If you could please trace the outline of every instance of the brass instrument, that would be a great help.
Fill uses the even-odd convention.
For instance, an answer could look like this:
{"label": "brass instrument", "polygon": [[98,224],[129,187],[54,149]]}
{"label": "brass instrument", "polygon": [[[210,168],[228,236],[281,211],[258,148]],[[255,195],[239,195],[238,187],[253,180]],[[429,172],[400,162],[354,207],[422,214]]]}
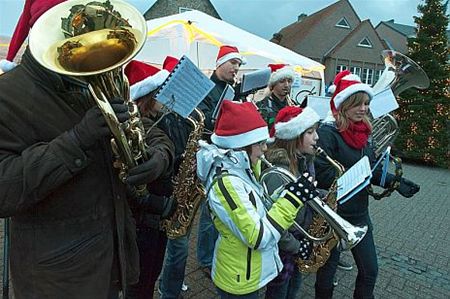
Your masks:
{"label": "brass instrument", "polygon": [[[300,259],[295,260],[301,272],[316,272],[326,261],[329,257],[331,249],[338,244],[340,250],[349,250],[358,244],[363,238],[367,232],[368,226],[359,227],[353,225],[338,215],[328,203],[317,198],[308,201],[308,205],[317,213],[313,218],[313,222],[307,232],[301,226],[294,222],[293,227],[301,231],[304,236],[314,242],[314,247],[310,259],[305,261]],[[274,166],[262,156],[261,160],[269,167],[262,172],[260,177],[260,181],[266,191],[267,190],[265,180],[268,174],[274,173],[284,178],[286,184],[298,180],[295,176],[284,168]],[[336,179],[328,196],[330,200],[334,200],[333,204],[336,205],[336,190],[337,179]],[[272,200],[271,195],[266,195],[265,201]],[[323,152],[319,147],[318,151]],[[338,177],[343,173],[338,173]]]}
{"label": "brass instrument", "polygon": [[[147,159],[144,139],[145,133],[136,104],[129,97],[129,83],[123,72],[122,66],[132,59],[140,50],[144,44],[147,30],[145,19],[135,8],[125,2],[113,0],[103,2],[82,0],[74,0],[61,3],[49,10],[37,20],[30,32],[29,45],[32,54],[39,63],[50,70],[64,75],[76,77],[86,82],[93,100],[102,112],[113,135],[111,142],[112,148],[120,163],[120,172],[119,176],[124,182],[128,170]],[[119,97],[129,106],[130,120],[120,124],[108,100]],[[137,191],[142,194],[146,192],[146,185],[137,187]],[[54,20],[62,20],[61,27],[54,25]],[[68,14],[66,18],[60,17]]]}
{"label": "brass instrument", "polygon": [[[403,91],[412,87],[420,89],[428,88],[430,82],[428,77],[421,67],[410,58],[398,52],[391,50],[384,50],[382,54],[385,64],[385,69],[377,82],[373,87],[374,95],[390,86],[391,89],[396,98]],[[372,135],[376,156],[385,151],[385,150],[394,140],[398,133],[398,125],[394,117],[389,114],[385,115],[372,121],[373,128]]]}
{"label": "brass instrument", "polygon": [[[428,77],[421,67],[410,58],[398,52],[391,50],[384,50],[382,53],[386,67],[379,79],[373,88],[375,94],[389,87],[390,87],[395,97],[405,90],[414,87],[418,89],[427,89],[430,83]],[[382,153],[392,144],[399,132],[396,119],[389,113],[372,121],[373,128],[372,131],[372,141],[374,145],[374,150],[377,157]],[[371,186],[368,187],[369,194],[378,200],[384,197],[388,197],[394,190],[398,188],[401,177],[403,173],[402,168],[402,162],[400,158],[390,155],[390,158],[395,168],[395,176],[392,184],[379,193],[375,193]]]}
{"label": "brass instrument", "polygon": [[189,135],[186,147],[183,156],[183,160],[179,168],[178,174],[174,180],[174,189],[173,196],[177,201],[178,204],[175,213],[168,219],[164,220],[161,226],[166,232],[168,238],[175,239],[186,235],[193,222],[196,213],[202,200],[205,198],[205,189],[199,180],[196,174],[196,153],[199,147],[198,142],[202,136],[204,127],[204,123],[205,117],[201,110],[196,107],[195,111],[198,116],[198,120],[191,116],[188,117],[194,128]]}

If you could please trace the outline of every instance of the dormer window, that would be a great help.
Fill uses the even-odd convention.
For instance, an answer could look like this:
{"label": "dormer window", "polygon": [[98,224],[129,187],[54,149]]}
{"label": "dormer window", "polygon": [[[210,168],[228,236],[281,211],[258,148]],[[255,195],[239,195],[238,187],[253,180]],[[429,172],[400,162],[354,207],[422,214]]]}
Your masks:
{"label": "dormer window", "polygon": [[371,42],[368,37],[364,37],[359,43],[358,46],[362,47],[371,48],[373,47]]}
{"label": "dormer window", "polygon": [[335,26],[337,27],[349,29],[350,27],[349,23],[348,22],[345,17],[343,17],[338,21],[340,22],[337,22]]}
{"label": "dormer window", "polygon": [[179,13],[183,13],[188,11],[192,11],[193,9],[188,8],[184,7],[179,7]]}

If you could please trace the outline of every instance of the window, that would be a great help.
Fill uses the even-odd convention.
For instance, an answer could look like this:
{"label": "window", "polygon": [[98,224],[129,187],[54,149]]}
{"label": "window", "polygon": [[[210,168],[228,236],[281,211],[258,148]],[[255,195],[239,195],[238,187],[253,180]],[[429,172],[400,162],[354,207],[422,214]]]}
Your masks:
{"label": "window", "polygon": [[372,48],[372,44],[368,38],[369,37],[365,37],[359,42],[358,46],[363,47]]}
{"label": "window", "polygon": [[343,17],[338,21],[340,22],[337,22],[335,26],[338,27],[345,28],[349,29],[350,27],[349,23],[348,22],[345,17]]}
{"label": "window", "polygon": [[361,76],[361,67],[351,67],[350,70],[351,73],[359,76],[360,78]]}
{"label": "window", "polygon": [[375,71],[374,84],[376,84],[381,76],[381,75],[384,70],[377,70]]}
{"label": "window", "polygon": [[372,85],[373,81],[373,74],[374,70],[372,69],[364,68],[362,71],[362,75],[361,79],[363,83],[365,83],[369,85]]}
{"label": "window", "polygon": [[347,70],[347,66],[345,65],[338,65],[336,69],[336,74],[337,74],[342,71]]}
{"label": "window", "polygon": [[183,13],[188,11],[192,11],[193,9],[188,8],[184,7],[179,7],[179,13]]}

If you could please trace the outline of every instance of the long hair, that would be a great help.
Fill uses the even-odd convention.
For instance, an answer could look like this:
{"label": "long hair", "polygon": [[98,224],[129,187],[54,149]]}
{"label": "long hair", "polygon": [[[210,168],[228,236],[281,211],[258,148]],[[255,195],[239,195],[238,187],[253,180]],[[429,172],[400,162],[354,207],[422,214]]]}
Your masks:
{"label": "long hair", "polygon": [[274,143],[270,147],[269,151],[274,151],[278,149],[283,149],[286,151],[287,157],[289,160],[289,171],[294,174],[298,175],[306,169],[301,169],[299,167],[303,168],[305,166],[298,164],[300,159],[304,159],[306,165],[313,160],[315,156],[307,154],[303,154],[298,151],[298,143],[303,144],[303,138],[304,134],[308,129],[295,138],[290,140],[285,140],[276,138]]}
{"label": "long hair", "polygon": [[[368,98],[368,94],[364,92],[357,92],[348,97],[341,105],[336,116],[335,115],[336,121],[336,125],[339,131],[343,131],[347,130],[351,122],[347,114],[348,110],[356,106],[363,104]],[[369,117],[365,115],[362,121],[367,124],[370,129],[372,129],[372,125],[371,125]]]}

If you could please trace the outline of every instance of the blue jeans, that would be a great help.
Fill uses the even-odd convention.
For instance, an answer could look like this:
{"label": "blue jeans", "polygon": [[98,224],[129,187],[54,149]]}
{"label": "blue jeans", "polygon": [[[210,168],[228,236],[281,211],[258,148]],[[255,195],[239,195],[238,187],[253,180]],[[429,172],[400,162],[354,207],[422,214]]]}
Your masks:
{"label": "blue jeans", "polygon": [[[370,228],[369,230],[361,242],[351,250],[353,256],[358,270],[353,297],[356,298],[374,298],[373,292],[375,285],[378,272],[378,265],[375,246],[372,231]],[[325,265],[318,270],[316,277],[315,289],[316,293],[316,298],[332,298],[333,290],[333,281],[336,272],[340,254],[335,247],[331,252],[330,258]]]}
{"label": "blue jeans", "polygon": [[218,237],[218,232],[214,226],[208,207],[207,203],[203,201],[200,208],[201,212],[199,222],[198,232],[197,247],[197,260],[201,267],[207,267],[211,268],[214,252],[215,243]]}
{"label": "blue jeans", "polygon": [[179,297],[183,281],[184,280],[186,264],[188,255],[190,229],[186,236],[176,239],[169,239],[167,243],[165,259],[162,274],[160,280],[160,291],[162,292],[161,299],[175,299]]}
{"label": "blue jeans", "polygon": [[287,299],[296,298],[301,286],[302,280],[301,272],[296,268],[292,276],[287,279],[281,283],[273,284],[274,283],[269,283],[266,288],[265,299]]}
{"label": "blue jeans", "polygon": [[248,294],[241,295],[237,295],[229,293],[220,289],[216,287],[216,289],[221,299],[258,299],[259,297],[259,290],[256,291]]}

